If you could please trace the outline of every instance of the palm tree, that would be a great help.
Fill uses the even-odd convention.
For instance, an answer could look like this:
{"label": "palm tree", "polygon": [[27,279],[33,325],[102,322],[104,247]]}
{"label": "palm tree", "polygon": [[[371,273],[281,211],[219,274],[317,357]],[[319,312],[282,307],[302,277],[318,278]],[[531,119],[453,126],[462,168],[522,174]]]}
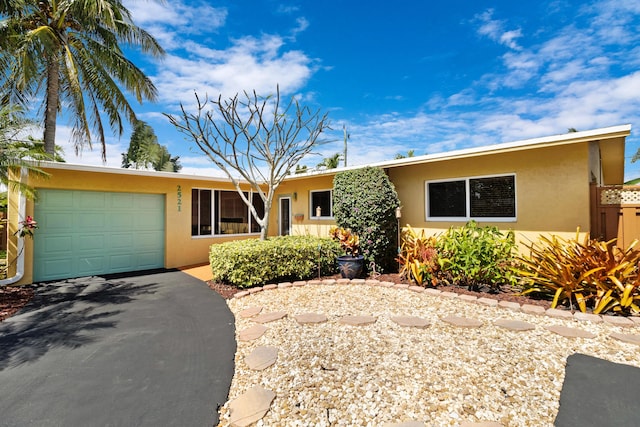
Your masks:
{"label": "palm tree", "polygon": [[338,167],[341,159],[342,155],[341,153],[335,153],[335,154],[329,157],[324,158],[322,162],[317,165],[318,168],[334,169]]}
{"label": "palm tree", "polygon": [[138,120],[134,124],[134,129],[132,133],[128,150],[126,153],[122,153],[122,168],[146,169],[150,167],[154,170],[161,171],[178,172],[182,167],[179,161],[179,156],[171,156],[166,146],[159,144],[153,128],[143,121]]}
{"label": "palm tree", "polygon": [[415,150],[411,149],[409,150],[408,150],[406,155],[402,153],[398,153],[394,158],[396,160],[401,159],[414,157],[415,155]]}
{"label": "palm tree", "polygon": [[37,166],[40,160],[52,160],[52,156],[43,151],[41,143],[30,136],[24,136],[29,127],[33,126],[32,122],[25,118],[20,108],[5,105],[0,110],[0,183],[12,189],[17,189],[29,198],[35,198],[36,194],[35,190],[20,180],[20,171],[24,170],[32,176],[45,177],[49,176]]}
{"label": "palm tree", "polygon": [[131,135],[129,147],[127,152],[122,154],[122,167],[125,168],[145,169],[149,167],[157,156],[157,151],[155,148],[158,144],[158,140],[152,127],[143,121],[137,120],[133,126],[133,130]]}
{"label": "palm tree", "polygon": [[135,114],[120,87],[133,94],[139,102],[156,99],[157,90],[148,77],[124,56],[121,46],[138,47],[142,52],[161,57],[165,52],[151,35],[133,23],[130,13],[119,0],[0,0],[0,14],[5,18],[0,27],[0,78],[4,105],[9,101],[24,103],[37,99],[41,101],[44,108],[44,143],[46,152],[53,154],[55,150],[56,119],[63,107],[68,108],[73,124],[72,136],[77,152],[87,143],[91,148],[91,127],[102,145],[102,157],[106,160],[106,150],[103,117],[108,118],[108,125],[120,136],[124,130],[121,113],[131,122],[135,122]]}
{"label": "palm tree", "polygon": [[158,155],[156,160],[153,165],[154,170],[158,171],[173,172],[178,172],[182,167],[179,161],[179,156],[171,156],[166,146],[162,145],[163,146],[158,145],[159,149]]}

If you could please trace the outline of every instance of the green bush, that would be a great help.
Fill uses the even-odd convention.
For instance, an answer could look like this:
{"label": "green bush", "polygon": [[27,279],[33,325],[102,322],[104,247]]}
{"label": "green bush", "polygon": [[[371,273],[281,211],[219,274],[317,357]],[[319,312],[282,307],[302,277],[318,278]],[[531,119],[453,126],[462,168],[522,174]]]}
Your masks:
{"label": "green bush", "polygon": [[282,236],[261,241],[254,239],[215,244],[210,247],[210,262],[214,281],[230,284],[243,288],[262,285],[272,281],[298,280],[317,277],[319,262],[321,275],[332,275],[337,271],[336,258],[341,252],[338,243],[328,238],[322,238],[310,236]]}
{"label": "green bush", "polygon": [[360,237],[361,254],[364,256],[367,267],[373,262],[377,272],[390,271],[398,268],[395,259],[397,252],[397,221],[395,215],[395,209],[401,205],[394,186],[382,169],[371,167],[364,168],[337,173],[334,179],[333,196],[333,211],[336,222],[339,227],[350,229]]}
{"label": "green bush", "polygon": [[443,271],[449,275],[454,284],[468,287],[471,290],[479,290],[484,285],[489,286],[490,290],[495,292],[500,290],[500,286],[505,284],[514,285],[517,281],[512,269],[514,263],[515,237],[512,230],[504,234],[496,227],[479,227],[475,221],[470,221],[464,226],[456,228],[452,227],[437,239],[437,247],[440,258],[439,262]]}

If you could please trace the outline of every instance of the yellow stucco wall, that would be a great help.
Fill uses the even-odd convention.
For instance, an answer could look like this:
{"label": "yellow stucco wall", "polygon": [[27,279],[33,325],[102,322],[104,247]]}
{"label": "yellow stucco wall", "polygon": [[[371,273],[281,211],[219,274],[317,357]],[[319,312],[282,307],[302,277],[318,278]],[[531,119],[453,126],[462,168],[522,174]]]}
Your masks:
{"label": "yellow stucco wall", "polygon": [[[328,236],[328,231],[336,223],[331,219],[311,219],[313,209],[310,205],[310,192],[314,190],[332,190],[333,186],[333,174],[301,178],[296,178],[283,182],[278,189],[274,201],[274,207],[270,219],[270,235],[277,235],[279,230],[279,205],[278,200],[282,197],[290,197],[291,201],[291,211],[292,215],[291,224],[291,235],[303,235]],[[294,219],[295,214],[303,214],[305,219],[299,220]]]}
{"label": "yellow stucco wall", "polygon": [[[30,184],[39,189],[53,189],[160,194],[165,195],[165,268],[172,268],[208,262],[209,248],[211,244],[234,240],[260,237],[256,234],[207,237],[191,237],[191,189],[196,188],[227,190],[236,191],[231,184],[222,179],[196,180],[185,175],[181,176],[179,174],[169,177],[165,174],[158,176],[142,176],[134,174],[110,173],[44,168],[51,175],[50,179],[31,180]],[[33,242],[26,238],[24,278],[18,283],[32,283]],[[27,215],[33,215],[34,203],[30,200],[27,204]]]}
{"label": "yellow stucco wall", "polygon": [[[516,174],[516,201],[517,217],[515,221],[497,222],[479,222],[480,225],[496,226],[503,230],[515,230],[520,243],[536,241],[539,235],[552,233],[567,237],[574,237],[578,226],[582,232],[588,232],[590,227],[589,206],[589,181],[590,177],[589,144],[581,143],[502,153],[388,168],[388,176],[395,186],[402,204],[402,225],[410,225],[417,230],[424,229],[428,235],[440,233],[452,226],[462,226],[465,222],[426,221],[425,192],[425,181],[508,174]],[[309,194],[311,190],[332,189],[333,174],[290,179],[282,184],[277,193],[278,197],[284,196],[292,197],[292,213],[304,213],[304,221],[292,220],[292,234],[327,235],[329,228],[336,223],[331,220],[310,220]],[[271,235],[278,230],[278,214],[276,208],[270,222]]]}
{"label": "yellow stucco wall", "polygon": [[511,152],[416,165],[406,167],[389,169],[389,177],[395,185],[403,206],[402,213],[402,225],[408,224],[417,229],[424,229],[427,234],[436,234],[450,227],[463,225],[464,221],[456,222],[426,221],[425,182],[430,180],[449,179],[504,174],[516,174],[516,221],[507,222],[477,222],[481,225],[496,226],[503,230],[516,230],[519,240],[526,242],[531,239],[536,240],[541,233],[551,233],[567,236],[574,236],[578,226],[583,231],[588,231],[590,226],[589,207],[589,180],[588,143],[541,148],[524,152]]}

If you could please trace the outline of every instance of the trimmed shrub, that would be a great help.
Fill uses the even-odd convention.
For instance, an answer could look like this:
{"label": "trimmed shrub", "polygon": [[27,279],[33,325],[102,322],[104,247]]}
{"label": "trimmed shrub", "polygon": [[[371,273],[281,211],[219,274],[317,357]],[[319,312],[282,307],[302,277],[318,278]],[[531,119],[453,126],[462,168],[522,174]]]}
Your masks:
{"label": "trimmed shrub", "polygon": [[456,228],[452,227],[437,239],[437,245],[440,267],[456,285],[465,286],[470,290],[480,290],[482,286],[489,286],[490,290],[495,292],[500,290],[501,285],[515,285],[516,277],[512,270],[514,263],[516,246],[514,232],[510,231],[504,234],[496,227],[479,227],[475,221],[470,221],[464,226]]}
{"label": "trimmed shrub", "polygon": [[367,267],[373,262],[377,272],[397,270],[397,264],[395,260],[397,248],[397,220],[395,216],[395,209],[401,205],[395,188],[382,169],[371,167],[364,168],[336,173],[334,178],[333,199],[333,211],[336,222],[339,227],[350,229],[359,236],[361,251]]}
{"label": "trimmed shrub", "polygon": [[269,282],[292,280],[299,280],[317,277],[319,263],[321,276],[335,274],[337,270],[336,258],[341,252],[339,244],[331,239],[308,236],[282,236],[263,240],[252,239],[215,244],[210,247],[210,262],[214,281],[230,284],[243,288],[263,285]]}

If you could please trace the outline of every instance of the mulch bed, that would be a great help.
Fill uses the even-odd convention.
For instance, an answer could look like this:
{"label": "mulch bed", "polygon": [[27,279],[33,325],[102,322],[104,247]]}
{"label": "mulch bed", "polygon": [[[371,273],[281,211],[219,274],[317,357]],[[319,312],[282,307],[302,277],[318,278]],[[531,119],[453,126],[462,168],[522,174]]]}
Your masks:
{"label": "mulch bed", "polygon": [[28,286],[7,286],[3,287],[0,287],[0,321],[1,321],[11,316],[23,308],[34,296],[34,291],[32,287]]}
{"label": "mulch bed", "polygon": [[[497,299],[501,301],[506,301],[515,302],[521,304],[528,304],[541,306],[547,309],[551,307],[551,301],[536,299],[525,296],[518,295],[513,291],[505,291],[498,293],[493,293],[472,291],[463,287],[448,285],[439,285],[436,289],[443,291],[454,292],[460,294],[465,294],[479,297],[487,297]],[[238,292],[244,290],[235,286],[209,281],[208,286],[219,294],[225,299],[231,299]],[[399,284],[408,284],[407,280],[403,280],[398,274],[383,274],[376,278],[381,281],[391,282]],[[335,276],[324,277],[321,279],[339,279],[341,275],[333,275]]]}

